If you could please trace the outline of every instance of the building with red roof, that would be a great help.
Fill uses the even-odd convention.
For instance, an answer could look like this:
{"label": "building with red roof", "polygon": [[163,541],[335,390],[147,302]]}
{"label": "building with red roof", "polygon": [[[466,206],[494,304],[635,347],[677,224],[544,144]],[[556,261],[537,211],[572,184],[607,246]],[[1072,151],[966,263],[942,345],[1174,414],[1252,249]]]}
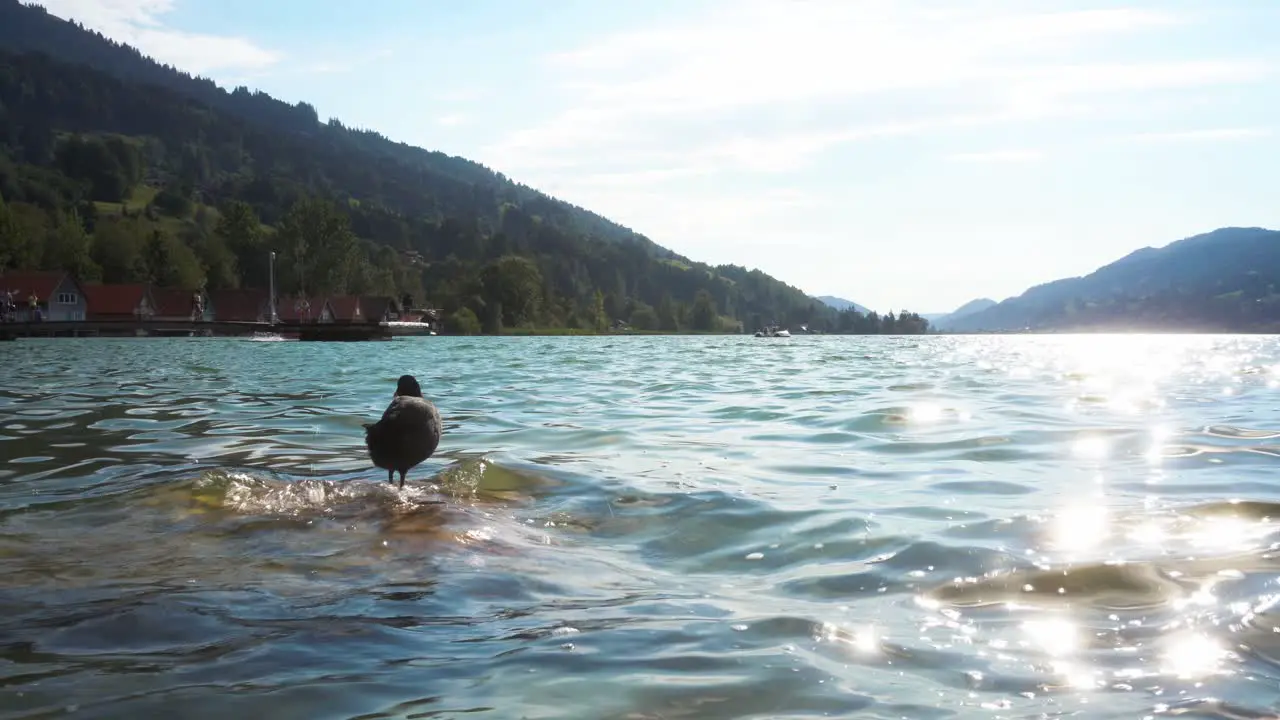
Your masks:
{"label": "building with red roof", "polygon": [[[206,294],[199,291],[190,291],[177,288],[170,288],[152,287],[151,291],[155,306],[155,320],[172,321],[210,321],[214,320],[212,310]],[[198,297],[203,304],[203,314],[196,315],[196,302]]]}
{"label": "building with red roof", "polygon": [[365,322],[376,323],[387,321],[396,321],[401,319],[402,308],[399,300],[390,296],[360,296],[361,314]]}
{"label": "building with red roof", "polygon": [[206,306],[211,308],[214,319],[220,322],[268,322],[270,312],[269,293],[265,290],[244,288],[218,290],[211,292]]}
{"label": "building with red roof", "polygon": [[327,300],[332,314],[333,321],[346,323],[357,322],[364,322],[359,296],[346,295],[332,297]]}
{"label": "building with red roof", "polygon": [[0,294],[7,293],[14,305],[14,321],[25,322],[34,320],[55,321],[81,321],[86,319],[87,301],[83,286],[69,273],[62,271],[11,271],[0,274]]}
{"label": "building with red roof", "polygon": [[281,322],[290,323],[296,323],[317,322],[324,323],[333,322],[334,314],[329,301],[323,298],[302,296],[293,298],[285,297],[277,299],[277,317]]}
{"label": "building with red roof", "polygon": [[400,319],[401,311],[400,303],[396,298],[388,296],[344,295],[329,298],[328,302],[333,315],[334,321],[342,323],[375,323]]}
{"label": "building with red roof", "polygon": [[149,320],[155,315],[155,304],[148,286],[140,283],[122,284],[103,284],[91,283],[83,286],[87,301],[86,319],[92,321]]}

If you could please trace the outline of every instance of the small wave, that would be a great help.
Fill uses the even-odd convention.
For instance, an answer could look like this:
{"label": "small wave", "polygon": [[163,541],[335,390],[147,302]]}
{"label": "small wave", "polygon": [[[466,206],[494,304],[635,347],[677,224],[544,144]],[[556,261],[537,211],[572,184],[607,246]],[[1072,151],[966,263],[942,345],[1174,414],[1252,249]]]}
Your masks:
{"label": "small wave", "polygon": [[[141,343],[94,339],[27,343],[18,345],[27,382],[0,390],[0,427],[10,462],[0,472],[0,659],[17,712],[54,714],[77,702],[92,715],[291,712],[371,717],[478,714],[562,715],[566,698],[588,698],[583,714],[604,718],[835,717],[1269,717],[1280,698],[1280,625],[1275,579],[1280,573],[1280,494],[1274,481],[1280,354],[1275,338],[1127,338],[1089,337],[806,338],[782,345],[736,338],[443,338],[392,346],[284,343],[266,353],[241,339]],[[405,369],[418,373],[446,417],[446,446],[400,490],[368,464],[358,424],[385,405],[391,382]]]}
{"label": "small wave", "polygon": [[1035,492],[1035,488],[1019,483],[996,480],[953,480],[933,483],[932,487],[938,490],[957,492],[964,494],[983,495],[1022,495]]}
{"label": "small wave", "polygon": [[1240,500],[1229,500],[1204,503],[1188,506],[1180,509],[1179,513],[1186,516],[1196,518],[1215,518],[1226,517],[1260,521],[1275,521],[1280,522],[1280,502]]}
{"label": "small wave", "polygon": [[1224,425],[1206,427],[1204,433],[1212,436],[1226,438],[1253,439],[1275,439],[1280,438],[1280,431],[1257,430]]}
{"label": "small wave", "polygon": [[[247,515],[335,515],[366,510],[419,508],[464,500],[495,501],[517,499],[530,490],[548,484],[548,479],[526,471],[510,468],[484,457],[463,459],[446,467],[426,481],[408,481],[403,488],[386,480],[300,478],[290,479],[255,471],[215,469],[204,472],[189,485],[192,502],[209,509],[224,509]],[[158,491],[183,493],[180,486]]]}
{"label": "small wave", "polygon": [[213,470],[201,476],[192,486],[194,501],[207,507],[228,509],[245,515],[294,515],[335,513],[345,508],[402,507],[441,503],[433,491],[434,487],[408,484],[402,489],[388,483],[310,479],[284,481],[245,472]]}
{"label": "small wave", "polygon": [[1027,568],[987,573],[982,576],[958,578],[950,583],[928,591],[925,597],[955,606],[980,606],[1012,603],[1048,605],[1072,605],[1087,604],[1099,609],[1130,610],[1155,608],[1190,594],[1195,589],[1186,587],[1157,567],[1146,563],[1127,563],[1123,564],[1091,564],[1059,569]]}

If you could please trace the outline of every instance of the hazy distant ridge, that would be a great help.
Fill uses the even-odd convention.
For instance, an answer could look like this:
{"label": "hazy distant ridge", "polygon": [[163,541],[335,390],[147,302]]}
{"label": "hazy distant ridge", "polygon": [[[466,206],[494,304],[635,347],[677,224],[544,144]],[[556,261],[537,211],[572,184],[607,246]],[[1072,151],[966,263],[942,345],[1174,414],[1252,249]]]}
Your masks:
{"label": "hazy distant ridge", "polygon": [[966,303],[950,313],[940,313],[927,316],[932,326],[937,329],[946,329],[952,322],[961,318],[987,309],[996,305],[996,301],[988,298],[979,298]]}
{"label": "hazy distant ridge", "polygon": [[947,320],[945,329],[963,331],[1106,329],[1212,331],[1280,331],[1280,232],[1258,227],[1227,227],[1179,240],[1160,248],[1145,247],[1081,277],[1065,278],[1030,288],[1020,295],[968,315]]}
{"label": "hazy distant ridge", "polygon": [[814,298],[829,306],[839,311],[843,311],[852,308],[864,314],[869,314],[871,311],[866,307],[849,300],[829,295],[825,295]]}

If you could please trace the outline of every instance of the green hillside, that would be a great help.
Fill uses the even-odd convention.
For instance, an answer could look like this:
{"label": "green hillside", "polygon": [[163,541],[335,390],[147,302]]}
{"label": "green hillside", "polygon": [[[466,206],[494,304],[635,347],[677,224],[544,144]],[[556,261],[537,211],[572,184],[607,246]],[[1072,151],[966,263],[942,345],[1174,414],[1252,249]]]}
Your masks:
{"label": "green hillside", "polygon": [[685,258],[614,222],[531,189],[471,161],[393,142],[374,132],[346,128],[337,119],[322,123],[308,104],[291,105],[241,87],[231,91],[154,62],[135,50],[14,0],[0,0],[0,220],[0,267],[64,267],[107,282],[142,281],[185,287],[266,287],[268,251],[277,251],[277,285],[281,292],[409,294],[468,325],[479,320],[490,330],[518,327],[604,328],[619,319],[642,329],[717,331],[779,323],[827,331],[920,331],[924,324],[911,314],[882,323],[840,314],[763,272],[732,266],[713,267]]}

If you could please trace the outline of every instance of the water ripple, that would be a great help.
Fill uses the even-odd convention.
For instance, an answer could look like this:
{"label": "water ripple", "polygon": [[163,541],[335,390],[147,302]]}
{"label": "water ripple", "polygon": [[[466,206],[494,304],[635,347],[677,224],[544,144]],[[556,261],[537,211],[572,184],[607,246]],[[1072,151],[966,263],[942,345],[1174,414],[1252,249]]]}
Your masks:
{"label": "water ripple", "polygon": [[[231,339],[26,340],[0,345],[0,358],[23,378],[0,389],[0,700],[6,717],[175,715],[179,716],[637,718],[843,717],[906,718],[1152,717],[1273,718],[1280,699],[1280,496],[1272,472],[1280,452],[1280,342],[1264,336],[800,338],[424,338],[384,344],[257,343]],[[442,411],[447,433],[437,455],[396,489],[364,457],[360,424],[378,415],[401,372],[414,372]]]}

